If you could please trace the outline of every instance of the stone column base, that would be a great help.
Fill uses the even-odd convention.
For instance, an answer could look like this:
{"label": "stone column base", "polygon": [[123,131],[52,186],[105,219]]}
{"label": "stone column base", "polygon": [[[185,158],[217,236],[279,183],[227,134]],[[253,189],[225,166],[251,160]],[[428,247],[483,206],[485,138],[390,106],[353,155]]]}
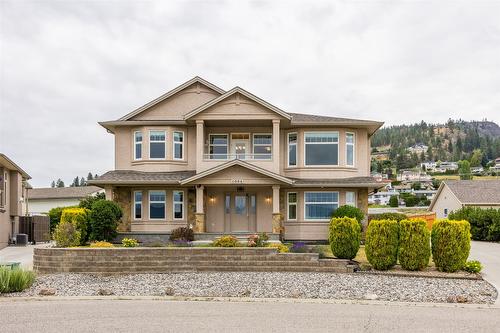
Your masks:
{"label": "stone column base", "polygon": [[195,216],[195,224],[193,230],[196,233],[203,233],[206,231],[205,226],[205,214],[203,213],[196,213]]}
{"label": "stone column base", "polygon": [[282,231],[282,225],[281,220],[282,222],[282,217],[280,213],[273,213],[272,216],[272,232],[275,233],[281,233]]}

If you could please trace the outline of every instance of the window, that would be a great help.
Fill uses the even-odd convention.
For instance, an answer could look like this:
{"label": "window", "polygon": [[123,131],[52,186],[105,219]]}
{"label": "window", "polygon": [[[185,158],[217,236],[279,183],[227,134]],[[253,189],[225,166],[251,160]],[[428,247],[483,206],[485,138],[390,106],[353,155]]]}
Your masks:
{"label": "window", "polygon": [[135,146],[134,159],[137,160],[141,160],[142,158],[142,132],[138,131],[137,130],[134,134],[134,140]]}
{"label": "window", "polygon": [[228,149],[228,135],[226,134],[210,134],[209,137],[209,149],[210,159],[227,159]]}
{"label": "window", "polygon": [[178,160],[182,160],[184,155],[184,148],[183,142],[184,132],[178,131],[174,131],[173,134],[173,158]]}
{"label": "window", "polygon": [[448,210],[446,207],[444,210],[444,217],[447,217],[448,215]]}
{"label": "window", "polygon": [[150,151],[149,153],[150,159],[165,159],[165,146],[166,138],[165,131],[150,131]]}
{"label": "window", "polygon": [[346,165],[349,166],[354,166],[355,152],[355,137],[354,133],[348,133],[350,132],[346,133]]}
{"label": "window", "polygon": [[254,134],[253,137],[253,149],[254,159],[271,159],[272,147],[272,134]]}
{"label": "window", "polygon": [[173,191],[173,218],[176,219],[183,219],[184,217],[184,192],[182,191]]}
{"label": "window", "polygon": [[287,200],[288,208],[288,220],[296,220],[297,218],[297,193],[293,192],[289,192],[288,195],[288,202]]}
{"label": "window", "polygon": [[356,207],[356,193],[351,191],[347,191],[349,192],[346,192],[346,205],[348,205]]}
{"label": "window", "polygon": [[150,191],[149,194],[149,215],[150,219],[165,219],[165,191]]}
{"label": "window", "polygon": [[296,166],[297,164],[297,133],[289,133],[288,136],[288,166]]}
{"label": "window", "polygon": [[326,165],[338,165],[338,142],[339,136],[338,132],[310,132],[305,134],[305,165],[315,166]]}
{"label": "window", "polygon": [[304,192],[305,220],[328,220],[331,218],[332,214],[338,207],[338,192]]}
{"label": "window", "polygon": [[142,219],[142,191],[134,191],[134,219],[138,220]]}

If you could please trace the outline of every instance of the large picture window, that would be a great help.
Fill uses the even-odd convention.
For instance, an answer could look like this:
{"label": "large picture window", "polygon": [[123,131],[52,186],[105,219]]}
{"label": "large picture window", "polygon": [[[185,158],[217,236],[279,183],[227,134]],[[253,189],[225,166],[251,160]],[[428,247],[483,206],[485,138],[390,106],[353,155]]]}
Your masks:
{"label": "large picture window", "polygon": [[165,148],[166,136],[165,131],[150,131],[150,149],[149,153],[150,159],[165,159]]}
{"label": "large picture window", "polygon": [[182,191],[173,191],[173,218],[176,219],[183,219],[184,217],[184,192]]}
{"label": "large picture window", "polygon": [[288,136],[288,166],[296,166],[297,164],[297,133],[289,133]]}
{"label": "large picture window", "polygon": [[173,134],[173,158],[177,160],[182,160],[184,156],[184,132],[178,131],[174,131]]}
{"label": "large picture window", "polygon": [[349,166],[354,166],[355,146],[355,137],[354,133],[348,133],[350,132],[346,133],[346,165]]}
{"label": "large picture window", "polygon": [[254,134],[253,137],[253,149],[254,159],[271,159],[272,149],[272,134]]}
{"label": "large picture window", "polygon": [[210,159],[227,159],[228,149],[228,135],[226,134],[210,134],[209,137],[209,149]]}
{"label": "large picture window", "polygon": [[287,212],[288,216],[288,220],[296,220],[297,218],[297,193],[295,192],[289,192],[288,195],[287,202],[288,210]]}
{"label": "large picture window", "polygon": [[134,219],[138,220],[142,219],[142,191],[134,191]]}
{"label": "large picture window", "polygon": [[339,132],[310,132],[305,134],[305,165],[311,166],[332,165],[338,165],[338,150]]}
{"label": "large picture window", "polygon": [[135,142],[134,158],[135,160],[139,160],[142,159],[142,132],[138,131],[137,130],[134,134],[134,144]]}
{"label": "large picture window", "polygon": [[338,200],[339,196],[338,192],[305,192],[304,194],[305,220],[328,220],[331,218],[332,214],[338,207]]}
{"label": "large picture window", "polygon": [[149,218],[152,219],[165,219],[165,191],[150,191],[149,194]]}

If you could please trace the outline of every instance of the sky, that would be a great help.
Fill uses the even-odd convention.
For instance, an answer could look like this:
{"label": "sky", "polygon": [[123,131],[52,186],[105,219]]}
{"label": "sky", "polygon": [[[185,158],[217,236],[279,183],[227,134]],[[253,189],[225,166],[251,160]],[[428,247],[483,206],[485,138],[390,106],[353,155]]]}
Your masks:
{"label": "sky", "polygon": [[48,187],[51,181],[61,177],[67,186],[75,176],[86,176],[88,172],[101,174],[114,168],[113,136],[96,122],[116,119],[197,75],[227,90],[239,86],[286,111],[343,117],[380,120],[389,125],[424,121],[432,123],[444,122],[448,119],[480,120],[485,118],[500,123],[500,1],[368,1],[162,1],[22,1],[0,1],[0,149],[33,177],[30,183],[35,187]]}

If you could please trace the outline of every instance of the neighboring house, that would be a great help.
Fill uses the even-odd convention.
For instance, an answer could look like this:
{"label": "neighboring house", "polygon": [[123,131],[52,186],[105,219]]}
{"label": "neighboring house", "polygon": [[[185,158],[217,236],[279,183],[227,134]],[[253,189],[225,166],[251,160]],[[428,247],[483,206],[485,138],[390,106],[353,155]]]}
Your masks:
{"label": "neighboring house", "polygon": [[19,216],[24,216],[24,206],[26,195],[27,180],[31,179],[31,177],[4,154],[0,153],[0,249],[8,245],[10,240],[15,236],[19,229]]}
{"label": "neighboring house", "polygon": [[495,159],[494,164],[495,162],[494,166],[490,167],[490,169],[488,170],[495,172],[500,172],[500,157],[499,157]]}
{"label": "neighboring house", "polygon": [[437,165],[437,163],[435,162],[429,161],[431,162],[422,162],[420,165],[421,169],[425,171],[432,172],[436,169]]}
{"label": "neighboring house", "polygon": [[445,218],[453,211],[455,211],[465,206],[471,206],[483,208],[500,208],[500,180],[446,180],[441,183],[436,195],[430,205],[429,210],[435,212],[437,218]]}
{"label": "neighboring house", "polygon": [[424,153],[426,153],[429,147],[423,144],[416,144],[408,148],[408,151],[411,153],[419,154]]}
{"label": "neighboring house", "polygon": [[420,182],[428,182],[432,180],[432,177],[424,172],[417,170],[418,171],[410,170],[405,170],[396,176],[398,181]]}
{"label": "neighboring house", "polygon": [[471,167],[471,173],[474,175],[479,175],[483,173],[484,172],[484,168],[481,166],[477,167]]}
{"label": "neighboring house", "polygon": [[94,186],[80,186],[82,187],[40,188],[28,189],[28,211],[29,215],[40,215],[48,213],[51,208],[73,206],[78,205],[80,200],[88,196],[92,196],[104,192],[100,187]]}
{"label": "neighboring house", "polygon": [[89,183],[105,188],[107,198],[116,200],[124,209],[124,216],[118,230],[139,234],[150,233],[167,234],[173,229],[183,226],[191,226],[196,234],[208,237],[225,233],[238,234],[261,232],[277,234],[284,229],[285,238],[291,240],[327,240],[329,218],[337,207],[347,204],[359,207],[366,213],[369,192],[384,185],[370,177],[370,138],[383,123],[379,122],[286,112],[239,87],[226,91],[198,77],[189,81],[117,120],[99,123],[115,136],[115,170],[107,172]]}
{"label": "neighboring house", "polygon": [[395,191],[380,191],[382,192],[373,193],[369,195],[368,200],[369,204],[385,205],[389,205],[389,203],[391,196],[399,196],[401,192]]}
{"label": "neighboring house", "polygon": [[458,163],[456,162],[448,162],[447,161],[439,163],[438,168],[444,172],[450,170],[448,171],[453,171],[458,170]]}

